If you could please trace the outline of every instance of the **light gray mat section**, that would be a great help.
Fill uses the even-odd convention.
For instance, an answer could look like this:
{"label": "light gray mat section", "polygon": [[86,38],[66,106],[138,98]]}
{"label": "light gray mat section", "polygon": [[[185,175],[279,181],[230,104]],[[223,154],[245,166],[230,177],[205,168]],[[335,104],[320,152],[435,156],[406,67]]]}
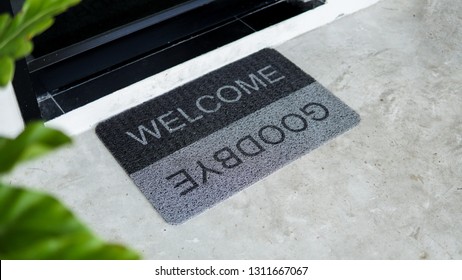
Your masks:
{"label": "light gray mat section", "polygon": [[[210,135],[131,175],[132,178],[144,194],[167,222],[177,224],[206,209],[268,175],[287,163],[316,148],[326,141],[348,130],[360,122],[359,115],[316,82],[234,123],[229,126]],[[304,110],[311,115],[303,114],[299,109],[310,103],[317,103],[326,107],[330,115],[323,120],[314,120],[325,117],[325,110],[315,104]],[[297,114],[299,118],[291,115],[285,119],[286,125],[293,130],[305,130],[298,132],[289,131],[282,123],[282,119],[289,114]],[[269,125],[273,125],[280,129],[270,128],[260,130]],[[239,145],[244,154],[235,146],[246,137]],[[285,136],[284,140],[280,137],[282,131]],[[306,119],[306,126],[300,117]],[[254,141],[250,140],[249,135]]]}

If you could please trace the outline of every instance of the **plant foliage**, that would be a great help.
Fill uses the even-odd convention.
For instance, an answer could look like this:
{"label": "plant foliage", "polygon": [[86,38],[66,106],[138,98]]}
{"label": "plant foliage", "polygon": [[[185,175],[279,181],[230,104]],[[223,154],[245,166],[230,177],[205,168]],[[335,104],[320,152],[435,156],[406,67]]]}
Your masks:
{"label": "plant foliage", "polygon": [[14,61],[31,53],[33,48],[32,38],[46,30],[52,25],[54,21],[53,17],[63,12],[72,6],[78,4],[81,0],[26,0],[22,10],[13,18],[8,14],[4,14],[0,15],[0,86],[4,86],[12,79],[14,71]]}
{"label": "plant foliage", "polygon": [[139,259],[138,255],[134,252],[119,245],[108,244],[96,237],[84,226],[77,220],[75,216],[53,197],[41,193],[19,188],[0,185],[0,259],[76,259],[80,260],[87,259],[95,260],[100,259]]}
{"label": "plant foliage", "polygon": [[[138,253],[119,245],[106,243],[94,235],[65,207],[57,200],[49,195],[23,188],[9,186],[0,182],[0,259],[139,259]],[[33,48],[32,37],[41,33],[53,24],[53,17],[81,1],[79,0],[26,0],[21,12],[13,18],[7,14],[0,15],[0,86],[6,85],[13,77],[15,60],[30,54]],[[55,149],[71,142],[71,138],[60,132],[46,127],[40,122],[34,122],[27,125],[24,131],[17,138],[13,139],[0,137],[0,177],[12,171],[15,166],[25,161],[39,157]]]}
{"label": "plant foliage", "polygon": [[[93,234],[68,210],[57,200],[49,195],[21,188],[8,186],[0,182],[0,259],[138,259],[139,257],[136,253],[119,245],[107,244]],[[72,140],[61,132],[45,127],[40,121],[28,124],[24,130],[16,139],[0,138],[0,175],[8,173],[18,164],[45,154],[72,141]]]}
{"label": "plant foliage", "polygon": [[34,122],[27,125],[25,129],[18,137],[14,139],[0,138],[0,174],[11,171],[18,163],[35,158],[63,145],[71,142],[70,138],[62,133],[62,132],[47,128],[40,122]]}

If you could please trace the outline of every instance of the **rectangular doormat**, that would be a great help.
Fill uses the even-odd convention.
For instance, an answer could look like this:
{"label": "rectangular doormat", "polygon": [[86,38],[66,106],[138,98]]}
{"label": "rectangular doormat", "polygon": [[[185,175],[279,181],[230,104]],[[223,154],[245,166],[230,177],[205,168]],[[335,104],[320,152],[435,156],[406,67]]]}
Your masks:
{"label": "rectangular doormat", "polygon": [[265,49],[212,72],[156,98],[124,112],[99,124],[96,129],[96,133],[115,158],[154,207],[168,223],[179,224],[245,188],[359,123],[359,115],[312,78],[276,51],[271,49]]}

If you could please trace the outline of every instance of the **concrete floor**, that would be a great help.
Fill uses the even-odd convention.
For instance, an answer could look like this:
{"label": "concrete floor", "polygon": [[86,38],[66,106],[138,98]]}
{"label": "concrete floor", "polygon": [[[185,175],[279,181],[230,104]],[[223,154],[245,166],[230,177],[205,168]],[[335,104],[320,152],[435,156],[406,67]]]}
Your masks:
{"label": "concrete floor", "polygon": [[238,194],[180,226],[170,226],[162,220],[97,138],[92,130],[76,137],[75,144],[48,157],[21,167],[8,179],[13,183],[39,186],[61,198],[100,235],[109,240],[128,244],[139,250],[148,259],[425,259],[462,259],[462,70],[462,1],[436,0],[383,0],[376,5],[280,45],[277,49],[318,80],[362,116],[362,121],[358,127],[328,143]]}

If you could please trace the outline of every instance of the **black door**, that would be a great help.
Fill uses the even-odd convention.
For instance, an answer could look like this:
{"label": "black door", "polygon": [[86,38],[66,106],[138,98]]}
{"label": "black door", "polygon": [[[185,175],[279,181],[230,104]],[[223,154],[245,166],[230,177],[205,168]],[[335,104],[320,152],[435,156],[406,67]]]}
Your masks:
{"label": "black door", "polygon": [[[34,39],[35,48],[33,54],[18,63],[18,69],[13,83],[20,103],[27,103],[27,106],[20,105],[26,120],[37,118],[51,119],[95,100],[108,94],[194,57],[247,35],[273,23],[313,7],[293,5],[293,1],[279,0],[95,0],[82,0],[82,2],[56,18],[55,24],[47,31]],[[23,0],[10,0],[10,10],[16,14],[22,5]],[[34,110],[38,103],[31,99],[37,99],[41,110]],[[266,13],[266,17],[257,16]]]}

